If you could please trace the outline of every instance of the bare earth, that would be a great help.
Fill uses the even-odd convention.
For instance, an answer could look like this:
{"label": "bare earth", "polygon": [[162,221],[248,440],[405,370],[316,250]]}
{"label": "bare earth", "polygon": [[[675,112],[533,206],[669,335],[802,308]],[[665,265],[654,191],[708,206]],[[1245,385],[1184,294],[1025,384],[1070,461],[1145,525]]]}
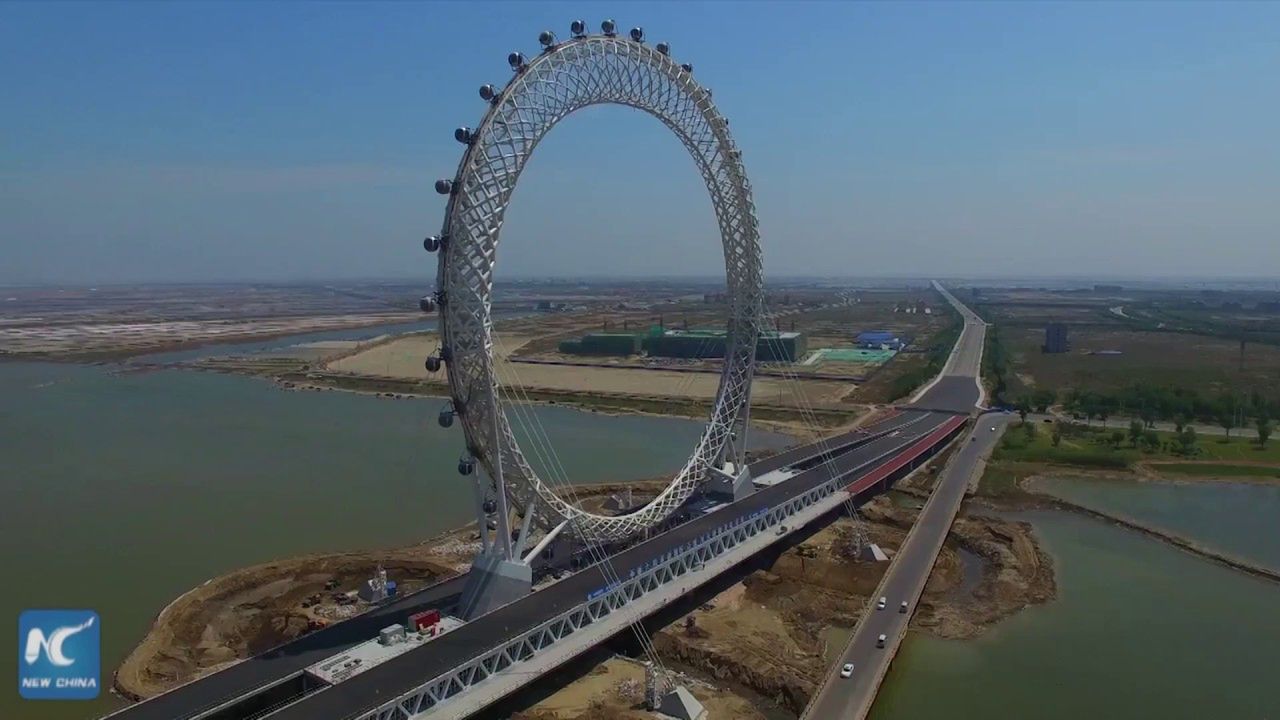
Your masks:
{"label": "bare earth", "polygon": [[[534,364],[512,361],[511,356],[527,344],[542,339],[540,335],[495,333],[494,353],[499,381],[505,386],[564,391],[637,395],[659,398],[694,398],[707,400],[715,396],[719,380],[719,372],[681,372],[624,366],[612,367],[593,367]],[[445,370],[435,374],[427,373],[423,361],[438,348],[438,340],[433,334],[403,336],[327,363],[326,370],[356,375],[446,382]],[[817,407],[841,407],[841,400],[856,387],[848,382],[821,380],[789,380],[785,378],[757,377],[753,384],[752,397],[758,401],[792,407],[800,401]]]}

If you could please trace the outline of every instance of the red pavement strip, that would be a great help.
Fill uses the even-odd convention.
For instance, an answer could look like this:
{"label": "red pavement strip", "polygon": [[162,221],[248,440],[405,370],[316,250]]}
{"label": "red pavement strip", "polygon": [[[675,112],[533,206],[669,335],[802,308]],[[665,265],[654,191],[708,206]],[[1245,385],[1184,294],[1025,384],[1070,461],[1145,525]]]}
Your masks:
{"label": "red pavement strip", "polygon": [[958,416],[949,420],[931,434],[913,444],[893,459],[845,488],[852,494],[856,494],[872,486],[916,459],[941,439],[965,423],[968,418],[964,416]]}

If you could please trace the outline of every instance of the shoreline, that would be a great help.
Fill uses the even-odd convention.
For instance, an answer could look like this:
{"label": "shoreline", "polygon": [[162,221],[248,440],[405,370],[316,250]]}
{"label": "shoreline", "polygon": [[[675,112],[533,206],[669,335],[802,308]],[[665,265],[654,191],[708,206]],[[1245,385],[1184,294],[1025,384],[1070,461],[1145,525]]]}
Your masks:
{"label": "shoreline", "polygon": [[79,351],[52,350],[22,351],[0,351],[0,362],[44,362],[95,365],[115,363],[146,356],[218,346],[274,340],[287,337],[391,325],[412,323],[421,313],[406,313],[356,322],[336,323],[310,329],[283,329],[276,331],[236,333],[223,336],[181,340],[163,340],[155,343],[133,347],[121,347]]}
{"label": "shoreline", "polygon": [[[1113,524],[1162,542],[1189,554],[1263,580],[1280,583],[1280,570],[1217,550],[1176,532],[1118,513],[1096,509],[1061,498],[1046,490],[1037,489],[1035,485],[1049,479],[1046,475],[1035,475],[1022,480],[1020,484],[1024,490],[1055,509],[1087,516],[1105,522]],[[1192,484],[1194,481],[1184,481],[1180,484]],[[1155,482],[1151,480],[1139,480],[1139,482]]]}

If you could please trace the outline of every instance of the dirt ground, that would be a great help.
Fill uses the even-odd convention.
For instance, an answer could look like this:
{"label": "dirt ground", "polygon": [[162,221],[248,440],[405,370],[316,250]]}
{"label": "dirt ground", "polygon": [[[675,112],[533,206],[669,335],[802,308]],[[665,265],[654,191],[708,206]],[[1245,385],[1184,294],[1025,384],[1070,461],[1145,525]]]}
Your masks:
{"label": "dirt ground", "polygon": [[[613,657],[600,665],[586,676],[564,687],[549,697],[526,710],[513,715],[512,720],[650,720],[656,716],[643,708],[645,673],[642,663],[623,657]],[[709,683],[685,680],[684,685],[706,708],[708,719],[761,720],[765,717],[747,700]]]}
{"label": "dirt ground", "polygon": [[[1170,332],[1149,332],[1072,326],[1069,330],[1070,353],[1046,354],[1039,351],[1045,336],[1042,328],[1001,328],[1002,335],[1007,336],[1012,370],[1017,380],[1010,389],[1010,397],[1028,387],[1064,388],[1071,387],[1103,391],[1110,391],[1132,384],[1137,378],[1151,385],[1169,385],[1191,388],[1211,394],[1233,388],[1243,388],[1269,396],[1280,390],[1280,348],[1257,343],[1246,344],[1242,370],[1239,341]],[[1090,355],[1101,350],[1118,350],[1121,355]]]}
{"label": "dirt ground", "polygon": [[[748,698],[731,690],[724,691],[755,708],[763,697],[773,701],[774,712],[797,713],[804,707],[873,596],[887,564],[854,560],[850,553],[855,524],[844,517],[782,554],[768,569],[759,570],[653,636],[663,664],[692,668],[697,679],[713,686],[744,687],[757,697]],[[1056,592],[1051,561],[1037,545],[1029,524],[967,515],[959,519],[935,567],[913,621],[914,628],[949,638],[971,637],[1023,607],[1049,601]],[[570,684],[552,698],[528,710],[530,719],[626,717],[631,695],[619,691],[619,684],[588,676]],[[917,511],[882,497],[863,508],[864,528],[871,539],[892,555],[900,545]],[[732,707],[717,711],[709,706],[711,718],[755,717]],[[572,711],[556,703],[562,697],[577,698]],[[590,703],[597,703],[590,712],[580,710]]]}
{"label": "dirt ground", "polygon": [[116,323],[102,322],[30,327],[0,327],[0,357],[87,360],[119,359],[145,353],[184,349],[219,343],[261,340],[302,333],[344,329],[417,320],[421,315],[400,312],[238,320],[201,320]]}
{"label": "dirt ground", "polygon": [[[569,366],[513,362],[510,357],[526,344],[537,340],[542,336],[498,333],[495,337],[494,352],[499,381],[506,386],[565,391],[609,393],[654,397],[711,399],[716,395],[720,374],[709,372],[683,372],[632,367]],[[360,352],[328,363],[327,370],[360,375],[445,382],[445,371],[435,374],[428,373],[423,365],[424,359],[439,347],[435,335],[410,335],[365,349]],[[753,385],[753,398],[760,402],[792,407],[800,401],[818,407],[841,407],[841,400],[856,387],[852,383],[826,380],[789,380],[785,378],[757,377]]]}

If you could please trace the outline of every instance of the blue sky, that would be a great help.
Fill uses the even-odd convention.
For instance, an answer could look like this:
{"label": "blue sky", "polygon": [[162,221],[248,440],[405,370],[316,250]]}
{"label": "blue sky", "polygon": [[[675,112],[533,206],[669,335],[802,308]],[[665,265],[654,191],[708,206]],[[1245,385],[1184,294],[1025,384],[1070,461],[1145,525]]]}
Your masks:
{"label": "blue sky", "polygon": [[[451,130],[480,119],[479,84],[506,82],[509,50],[537,51],[536,33],[547,27],[565,36],[572,18],[644,26],[651,41],[666,40],[714,94],[741,147],[755,189],[768,275],[1036,274],[1277,276],[1280,265],[1280,4],[665,3],[115,4],[0,3],[0,65],[7,94],[0,117],[0,283],[402,277],[432,274],[419,239],[439,226],[443,205],[430,183],[453,172],[460,151]],[[714,274],[722,267],[713,215],[692,163],[665,127],[634,111],[604,106],[573,115],[547,137],[521,179],[503,233],[499,276]]]}

